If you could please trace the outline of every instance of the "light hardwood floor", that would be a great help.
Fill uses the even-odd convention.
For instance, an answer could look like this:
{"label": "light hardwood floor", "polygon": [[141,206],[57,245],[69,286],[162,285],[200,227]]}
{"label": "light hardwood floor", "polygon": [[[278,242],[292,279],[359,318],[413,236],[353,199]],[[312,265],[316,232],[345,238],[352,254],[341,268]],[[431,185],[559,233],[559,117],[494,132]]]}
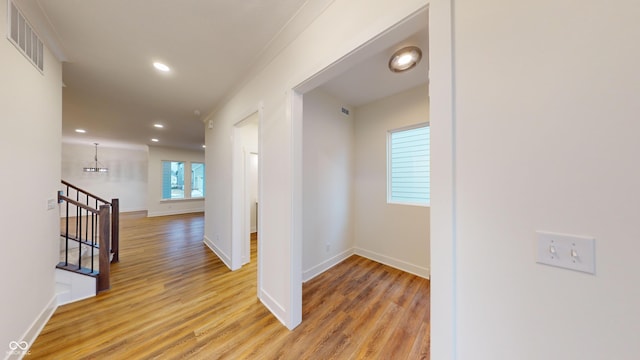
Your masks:
{"label": "light hardwood floor", "polygon": [[31,348],[29,359],[315,359],[429,359],[430,318],[429,309],[430,290],[429,281],[357,256],[352,257],[305,284],[303,288],[303,323],[292,331],[287,330],[258,300],[256,294],[256,241],[252,241],[252,260],[250,264],[232,273],[202,242],[204,221],[202,213],[156,218],[123,215],[121,222],[121,262],[112,266],[112,288],[97,297],[59,307]]}

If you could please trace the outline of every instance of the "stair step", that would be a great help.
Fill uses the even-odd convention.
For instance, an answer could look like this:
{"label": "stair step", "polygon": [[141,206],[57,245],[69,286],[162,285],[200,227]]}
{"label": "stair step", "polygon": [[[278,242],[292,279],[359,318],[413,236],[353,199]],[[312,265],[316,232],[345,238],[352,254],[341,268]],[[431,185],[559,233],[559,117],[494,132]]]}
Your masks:
{"label": "stair step", "polygon": [[77,273],[82,274],[93,277],[97,277],[99,274],[98,270],[96,269],[95,268],[93,272],[91,269],[82,267],[80,268],[79,269],[77,265],[71,264],[66,264],[63,262],[61,262],[56,265],[56,269],[57,268]]}
{"label": "stair step", "polygon": [[73,271],[69,271],[56,267],[55,276],[56,285],[55,283],[56,298],[59,306],[91,297],[96,296],[96,290],[97,278],[94,276],[89,276],[85,273],[80,273]]}
{"label": "stair step", "polygon": [[65,284],[58,282],[56,282],[55,287],[55,292],[57,296],[71,292],[71,285],[69,284]]}

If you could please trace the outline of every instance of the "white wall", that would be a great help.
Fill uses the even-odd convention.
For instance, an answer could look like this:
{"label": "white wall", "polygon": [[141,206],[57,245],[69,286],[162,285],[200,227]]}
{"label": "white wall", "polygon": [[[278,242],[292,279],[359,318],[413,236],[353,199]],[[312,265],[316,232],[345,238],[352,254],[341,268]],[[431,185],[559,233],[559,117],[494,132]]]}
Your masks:
{"label": "white wall", "polygon": [[[192,151],[162,147],[154,146],[149,146],[149,152],[147,198],[147,209],[149,217],[179,214],[204,211],[204,199],[200,198],[192,199],[188,198],[176,200],[162,200],[162,161],[185,161],[185,198],[191,195],[190,184],[191,179],[190,166],[190,162],[204,162],[204,151]],[[208,183],[210,179],[206,178],[207,184],[205,192],[209,190]],[[205,166],[206,175],[208,178],[209,174]]]}
{"label": "white wall", "polygon": [[[3,205],[0,209],[3,235],[0,242],[2,285],[0,300],[0,357],[8,356],[10,341],[25,341],[32,344],[38,332],[55,309],[54,277],[60,229],[57,201],[57,192],[60,182],[62,98],[61,65],[45,46],[44,59],[44,73],[40,73],[6,38],[6,1],[1,1],[0,6],[0,96],[0,162],[4,169],[0,182]],[[48,211],[47,200],[53,201],[54,208]]]}
{"label": "white wall", "polygon": [[108,201],[114,198],[120,199],[120,212],[142,211],[147,209],[147,201],[148,151],[146,146],[139,146],[119,147],[104,145],[98,145],[98,159],[100,166],[109,168],[108,173],[91,173],[83,172],[84,167],[94,166],[95,146],[89,141],[83,144],[66,142],[62,142],[62,179]]}
{"label": "white wall", "polygon": [[295,327],[301,320],[301,241],[298,237],[301,222],[298,211],[302,172],[300,153],[294,150],[300,148],[301,124],[294,121],[298,116],[293,106],[297,100],[290,90],[426,5],[427,0],[406,0],[402,1],[382,0],[374,2],[363,0],[336,0],[259,73],[251,78],[210,117],[214,122],[213,129],[207,129],[206,134],[208,175],[212,172],[219,174],[213,182],[210,175],[207,182],[208,195],[206,202],[205,237],[221,249],[231,251],[231,179],[227,176],[232,168],[231,141],[233,125],[262,106],[263,112],[260,126],[261,212],[258,274],[260,299],[289,328]]}
{"label": "white wall", "polygon": [[342,107],[351,108],[322,90],[318,89],[304,95],[303,126],[303,209],[302,214],[303,250],[302,265],[304,282],[353,254],[354,236],[353,178],[354,172],[354,126],[353,111],[348,116],[341,112]]}
{"label": "white wall", "polygon": [[[456,306],[453,350],[434,349],[433,356],[457,352],[457,359],[612,359],[629,360],[638,358],[640,325],[640,265],[635,256],[640,252],[638,217],[640,173],[638,169],[640,94],[640,48],[636,46],[640,28],[640,4],[634,0],[623,0],[612,3],[590,0],[578,2],[549,0],[520,2],[490,1],[455,1],[453,23],[454,104],[451,112],[447,110],[446,78],[438,77],[432,84],[432,117],[450,114],[434,121],[432,154],[452,154],[451,158],[434,160],[433,194],[444,192],[452,196],[433,208],[432,220],[453,225],[454,238],[433,236],[433,258],[450,258],[453,248],[453,271],[447,266],[449,261],[433,263],[432,314],[449,314],[450,309],[441,298],[453,298]],[[535,264],[535,230],[594,236],[596,240],[596,275],[592,275]],[[451,56],[446,46],[448,13],[445,1],[431,7],[433,56],[432,73]],[[437,274],[447,282],[449,273],[454,275],[454,293],[447,292],[448,285],[437,283]],[[448,325],[437,320],[432,325],[432,334],[446,333]],[[447,234],[447,229],[438,229],[438,234]]]}
{"label": "white wall", "polygon": [[355,157],[355,239],[356,253],[397,268],[425,277],[429,277],[429,207],[393,204],[387,204],[387,131],[429,121],[428,88],[423,85],[356,108],[355,132],[356,136]]}

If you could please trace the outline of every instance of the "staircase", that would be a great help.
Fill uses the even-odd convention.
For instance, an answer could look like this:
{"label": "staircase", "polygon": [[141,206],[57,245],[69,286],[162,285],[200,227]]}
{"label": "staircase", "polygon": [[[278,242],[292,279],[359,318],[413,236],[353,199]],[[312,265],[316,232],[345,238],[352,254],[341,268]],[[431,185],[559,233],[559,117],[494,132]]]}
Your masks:
{"label": "staircase", "polygon": [[110,288],[110,264],[119,261],[119,199],[113,199],[109,202],[69,183],[62,179],[63,189],[58,196],[58,200],[61,205],[60,260],[56,267],[56,289],[59,305],[75,301],[95,295]]}

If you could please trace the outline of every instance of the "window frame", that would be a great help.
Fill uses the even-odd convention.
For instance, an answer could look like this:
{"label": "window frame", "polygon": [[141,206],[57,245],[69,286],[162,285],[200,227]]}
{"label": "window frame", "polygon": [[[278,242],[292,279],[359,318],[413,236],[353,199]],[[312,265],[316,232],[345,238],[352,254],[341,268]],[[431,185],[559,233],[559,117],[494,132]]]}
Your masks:
{"label": "window frame", "polygon": [[[185,172],[185,167],[188,161],[180,160],[161,160],[161,201],[178,201],[188,199],[186,196],[186,191]],[[182,188],[183,193],[182,197],[173,197],[171,191],[171,197],[167,198],[164,197],[165,186],[164,165],[166,163],[180,163],[182,164],[183,190]],[[172,187],[172,183],[170,183],[169,186]]]}
{"label": "window frame", "polygon": [[[191,173],[189,194],[191,199],[201,199],[205,198],[206,194],[206,165],[204,161],[195,161],[189,162],[190,174]],[[194,186],[194,164],[202,165],[202,187],[201,196],[193,196]]]}
{"label": "window frame", "polygon": [[[427,121],[403,127],[391,129],[387,131],[387,139],[386,143],[387,149],[387,165],[386,163],[387,171],[387,204],[402,205],[425,207],[430,207],[431,200],[430,181],[431,178],[430,173],[431,166],[430,161],[430,150],[431,146],[430,129],[430,121]],[[429,128],[428,140],[429,156],[428,166],[429,168],[428,184],[429,188],[428,194],[426,202],[410,201],[404,201],[393,198],[392,165],[392,134],[415,129],[423,127]]]}

